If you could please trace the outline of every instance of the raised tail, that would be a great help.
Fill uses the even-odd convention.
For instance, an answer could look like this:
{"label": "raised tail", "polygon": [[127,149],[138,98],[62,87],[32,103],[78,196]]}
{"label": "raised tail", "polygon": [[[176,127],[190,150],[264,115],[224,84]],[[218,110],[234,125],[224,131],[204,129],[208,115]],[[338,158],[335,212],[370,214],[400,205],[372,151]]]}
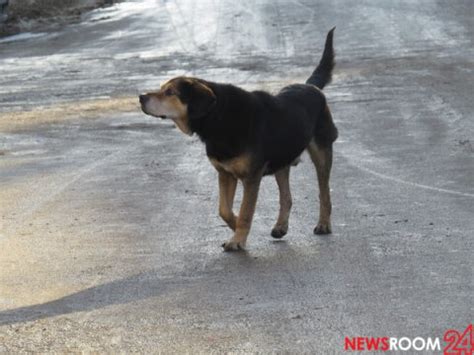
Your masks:
{"label": "raised tail", "polygon": [[322,90],[332,79],[332,71],[335,65],[335,55],[333,45],[333,35],[335,27],[328,32],[325,45],[323,54],[319,64],[305,83],[314,85]]}

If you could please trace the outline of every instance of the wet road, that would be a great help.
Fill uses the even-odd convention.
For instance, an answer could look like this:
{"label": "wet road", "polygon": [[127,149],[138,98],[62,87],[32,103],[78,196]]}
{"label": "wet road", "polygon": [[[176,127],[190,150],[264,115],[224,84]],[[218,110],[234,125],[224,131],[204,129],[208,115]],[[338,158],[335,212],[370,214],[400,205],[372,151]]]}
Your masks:
{"label": "wet road", "polygon": [[[402,336],[441,337],[448,328],[463,330],[474,318],[472,295],[474,291],[474,199],[473,6],[471,1],[442,2],[336,1],[323,4],[310,1],[248,1],[129,1],[85,15],[82,22],[58,31],[0,40],[0,352],[32,351],[148,351],[343,352],[344,336]],[[183,74],[273,91],[288,83],[303,81],[319,59],[326,31],[336,24],[337,65],[333,83],[325,89],[341,136],[336,145],[332,181],[333,235],[313,236],[317,213],[316,177],[307,155],[291,175],[294,200],[289,233],[282,241],[274,241],[269,234],[277,214],[278,197],[273,179],[264,179],[247,253],[227,254],[218,246],[230,236],[217,214],[217,178],[198,139],[185,137],[167,122],[153,120],[137,111],[135,94],[155,87],[171,76]]]}

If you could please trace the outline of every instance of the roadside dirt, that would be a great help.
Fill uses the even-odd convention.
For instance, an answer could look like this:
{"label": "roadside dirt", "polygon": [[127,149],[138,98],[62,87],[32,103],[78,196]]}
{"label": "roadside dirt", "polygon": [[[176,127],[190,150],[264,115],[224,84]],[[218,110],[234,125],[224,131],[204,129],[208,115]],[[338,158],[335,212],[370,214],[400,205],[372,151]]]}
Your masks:
{"label": "roadside dirt", "polygon": [[7,22],[0,26],[0,37],[11,35],[26,31],[39,30],[44,30],[53,27],[57,27],[69,23],[73,23],[79,21],[81,15],[85,12],[90,11],[96,8],[113,4],[115,0],[18,0],[10,2],[7,13],[8,17]]}
{"label": "roadside dirt", "polygon": [[74,118],[95,118],[105,114],[116,113],[139,112],[138,99],[134,96],[98,99],[75,102],[65,103],[44,107],[37,108],[29,111],[19,111],[0,113],[0,131],[5,132],[9,132],[23,128],[32,125],[48,123],[53,123]]}

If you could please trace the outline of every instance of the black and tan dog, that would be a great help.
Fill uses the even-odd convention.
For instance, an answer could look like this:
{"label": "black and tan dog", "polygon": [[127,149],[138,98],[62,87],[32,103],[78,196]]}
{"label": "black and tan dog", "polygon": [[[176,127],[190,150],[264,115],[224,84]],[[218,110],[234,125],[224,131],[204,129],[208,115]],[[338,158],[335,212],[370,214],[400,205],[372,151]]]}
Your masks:
{"label": "black and tan dog", "polygon": [[[159,91],[139,96],[142,109],[148,115],[172,119],[181,131],[189,135],[196,133],[205,144],[208,157],[218,172],[219,188],[219,214],[234,232],[233,237],[223,245],[225,252],[244,249],[254,213],[261,179],[265,175],[274,174],[279,188],[280,196],[280,209],[278,219],[271,233],[274,238],[281,238],[287,233],[289,215],[292,203],[289,184],[290,166],[298,160],[303,151],[307,150],[316,168],[320,192],[320,208],[319,221],[313,232],[317,234],[331,233],[330,213],[331,207],[329,180],[332,161],[332,145],[337,137],[337,130],[334,124],[322,89],[331,79],[331,74],[334,66],[333,29],[328,33],[322,58],[319,64],[305,84],[296,84],[285,87],[276,95],[260,91],[249,92],[229,84],[220,84],[196,78],[177,77],[164,84]],[[233,202],[238,179],[243,183],[243,198],[238,217],[233,214]]]}

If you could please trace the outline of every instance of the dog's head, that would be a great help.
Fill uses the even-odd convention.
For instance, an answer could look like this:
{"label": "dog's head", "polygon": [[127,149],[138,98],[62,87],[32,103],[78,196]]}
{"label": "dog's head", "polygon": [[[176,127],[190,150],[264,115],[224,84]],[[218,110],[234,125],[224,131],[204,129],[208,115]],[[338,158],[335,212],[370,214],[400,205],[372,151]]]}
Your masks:
{"label": "dog's head", "polygon": [[216,95],[208,85],[203,81],[195,78],[181,77],[177,77],[163,84],[159,91],[140,95],[139,99],[143,112],[156,117],[172,119],[182,132],[191,135],[194,133],[192,129],[192,121],[203,117],[210,113],[215,106],[216,102]]}

